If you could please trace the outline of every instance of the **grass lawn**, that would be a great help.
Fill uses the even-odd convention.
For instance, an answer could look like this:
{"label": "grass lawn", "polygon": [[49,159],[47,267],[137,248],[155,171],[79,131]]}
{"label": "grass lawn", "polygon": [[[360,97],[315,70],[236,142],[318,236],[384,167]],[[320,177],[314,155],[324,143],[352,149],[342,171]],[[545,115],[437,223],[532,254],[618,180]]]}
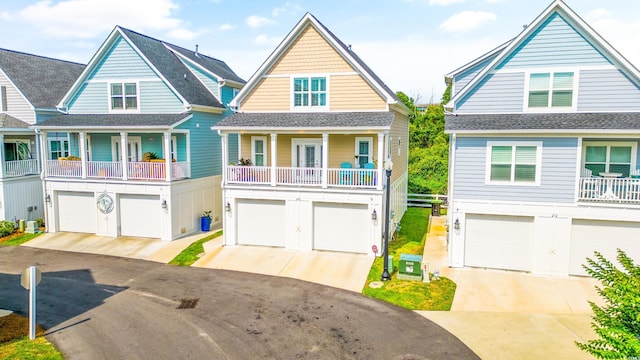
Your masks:
{"label": "grass lawn", "polygon": [[222,235],[222,230],[220,230],[211,235],[196,241],[189,246],[185,249],[173,259],[168,263],[172,265],[183,266],[191,266],[194,262],[198,260],[200,256],[204,253],[203,243],[218,237]]}
{"label": "grass lawn", "polygon": [[0,246],[18,246],[36,237],[41,235],[42,233],[33,234],[16,231],[10,235],[0,238]]}
{"label": "grass lawn", "polygon": [[370,282],[379,282],[383,271],[383,258],[379,257],[374,261],[363,290],[364,295],[380,299],[410,310],[450,310],[456,288],[456,284],[448,278],[441,277],[428,283],[420,281],[398,280],[397,276],[400,254],[423,254],[430,213],[430,209],[414,208],[409,208],[405,214],[400,224],[401,230],[389,244],[389,254],[393,256],[393,268],[395,272],[390,281],[386,282],[379,288],[373,288],[369,286]]}
{"label": "grass lawn", "polygon": [[11,314],[0,318],[0,359],[30,360],[31,359],[63,359],[63,357],[43,336],[43,329],[37,325],[36,334],[36,338],[30,341],[28,336],[29,328],[28,318],[15,314]]}

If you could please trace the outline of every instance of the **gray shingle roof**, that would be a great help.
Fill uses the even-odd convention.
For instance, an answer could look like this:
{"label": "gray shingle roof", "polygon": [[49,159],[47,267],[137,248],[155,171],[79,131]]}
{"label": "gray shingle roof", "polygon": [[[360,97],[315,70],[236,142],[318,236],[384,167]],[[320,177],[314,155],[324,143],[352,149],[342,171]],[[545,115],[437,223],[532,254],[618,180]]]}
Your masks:
{"label": "gray shingle roof", "polygon": [[347,127],[351,128],[360,127],[386,127],[390,126],[394,118],[394,114],[390,112],[326,112],[318,113],[313,112],[309,113],[237,113],[230,115],[217,124],[214,128],[218,128],[222,129],[229,128],[293,128],[324,127],[328,128],[335,127]]}
{"label": "gray shingle roof", "polygon": [[[220,102],[185,66],[176,55],[164,46],[164,43],[184,55],[189,54],[189,58],[196,57],[194,52],[161,41],[125,28],[118,27],[133,43],[178,92],[191,104],[223,108],[225,108]],[[227,76],[233,76],[231,80],[243,82],[224,62],[211,58],[200,55],[203,60],[199,64],[211,71],[224,78]]]}
{"label": "gray shingle roof", "polygon": [[196,54],[195,52],[171,44],[165,43],[168,46],[177,52],[205,68],[224,79],[244,84],[247,82],[239,77],[224,61],[207,56],[201,53]]}
{"label": "gray shingle roof", "polygon": [[445,118],[445,131],[449,132],[464,131],[493,131],[524,130],[640,130],[640,113],[557,113],[547,114],[539,113],[533,114],[529,113],[521,114],[447,114]]}
{"label": "gray shingle roof", "polygon": [[50,118],[37,123],[34,127],[39,128],[114,128],[116,129],[142,127],[156,127],[165,129],[191,116],[188,112],[181,114],[77,114],[61,115]]}
{"label": "gray shingle roof", "polygon": [[30,125],[30,124],[27,123],[18,119],[7,114],[0,114],[0,128],[3,128],[8,129],[6,128],[15,129],[23,129],[21,128],[28,129]]}
{"label": "gray shingle roof", "polygon": [[29,54],[4,49],[0,49],[0,67],[34,107],[38,109],[55,109],[58,103],[82,72],[86,65]]}

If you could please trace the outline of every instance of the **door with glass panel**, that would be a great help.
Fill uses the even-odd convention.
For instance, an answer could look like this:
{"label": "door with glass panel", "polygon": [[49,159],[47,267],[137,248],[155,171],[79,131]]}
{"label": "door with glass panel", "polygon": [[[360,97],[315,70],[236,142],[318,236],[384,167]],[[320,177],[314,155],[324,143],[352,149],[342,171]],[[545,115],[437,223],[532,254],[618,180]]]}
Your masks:
{"label": "door with glass panel", "polygon": [[292,167],[301,169],[295,171],[297,180],[303,183],[320,183],[321,179],[322,157],[322,140],[306,139],[292,139],[293,148],[292,161],[293,162]]}

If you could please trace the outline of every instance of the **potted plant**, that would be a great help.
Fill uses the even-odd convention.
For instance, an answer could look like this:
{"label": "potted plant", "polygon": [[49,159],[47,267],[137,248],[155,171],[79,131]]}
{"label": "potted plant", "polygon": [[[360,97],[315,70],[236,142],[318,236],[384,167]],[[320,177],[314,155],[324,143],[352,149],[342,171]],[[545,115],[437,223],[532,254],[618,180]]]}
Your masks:
{"label": "potted plant", "polygon": [[207,211],[204,211],[201,217],[201,231],[206,232],[210,231],[211,223],[212,219],[211,214],[211,210]]}

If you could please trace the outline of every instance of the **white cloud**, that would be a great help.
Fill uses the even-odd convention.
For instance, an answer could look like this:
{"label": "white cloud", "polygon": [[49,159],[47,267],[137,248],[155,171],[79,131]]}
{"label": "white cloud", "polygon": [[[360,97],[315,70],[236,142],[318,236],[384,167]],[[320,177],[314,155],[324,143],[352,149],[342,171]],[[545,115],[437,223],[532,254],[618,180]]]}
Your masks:
{"label": "white cloud", "polygon": [[173,39],[184,40],[191,40],[195,39],[198,35],[198,34],[192,31],[188,30],[184,28],[175,28],[177,29],[173,29],[168,32],[167,36]]}
{"label": "white cloud", "polygon": [[594,21],[596,21],[600,19],[605,19],[612,16],[613,14],[610,10],[603,8],[599,8],[593,10],[586,14],[585,18],[590,20],[589,21],[589,22]]}
{"label": "white cloud", "polygon": [[219,31],[227,31],[231,30],[235,28],[235,26],[227,23],[220,25],[218,28]]}
{"label": "white cloud", "polygon": [[267,35],[261,34],[254,39],[254,43],[256,44],[263,45],[278,45],[281,40],[280,38],[276,37],[268,37]]}
{"label": "white cloud", "polygon": [[274,17],[278,17],[280,15],[284,13],[290,14],[295,16],[296,15],[304,9],[299,5],[300,4],[290,2],[286,2],[283,6],[275,8],[271,11],[271,15]]}
{"label": "white cloud", "polygon": [[2,12],[0,12],[0,20],[4,20],[8,21],[13,19],[12,18],[10,14],[8,12],[4,11]]}
{"label": "white cloud", "polygon": [[142,32],[149,30],[163,30],[172,31],[184,37],[188,31],[183,29],[184,23],[177,18],[171,16],[172,12],[178,9],[178,5],[172,0],[111,0],[107,2],[99,0],[65,0],[55,3],[50,0],[41,0],[20,10],[18,14],[21,20],[41,29],[44,34],[52,37],[70,39],[78,38],[91,39],[113,28],[115,23]]}
{"label": "white cloud", "polygon": [[463,32],[475,29],[487,22],[496,20],[497,16],[493,13],[482,11],[464,11],[450,17],[441,24],[440,28],[446,31],[453,32]]}
{"label": "white cloud", "polygon": [[599,34],[636,67],[640,69],[640,41],[635,34],[640,33],[640,21],[635,20],[633,16],[629,18],[634,20],[623,20],[607,9],[600,8],[589,12],[585,17],[585,19],[595,31]]}
{"label": "white cloud", "polygon": [[462,3],[466,1],[464,0],[429,0],[429,5],[440,5],[445,6],[457,3]]}
{"label": "white cloud", "polygon": [[274,23],[274,21],[265,17],[260,16],[256,15],[250,15],[245,21],[248,26],[254,28],[263,27],[261,26],[268,25]]}

